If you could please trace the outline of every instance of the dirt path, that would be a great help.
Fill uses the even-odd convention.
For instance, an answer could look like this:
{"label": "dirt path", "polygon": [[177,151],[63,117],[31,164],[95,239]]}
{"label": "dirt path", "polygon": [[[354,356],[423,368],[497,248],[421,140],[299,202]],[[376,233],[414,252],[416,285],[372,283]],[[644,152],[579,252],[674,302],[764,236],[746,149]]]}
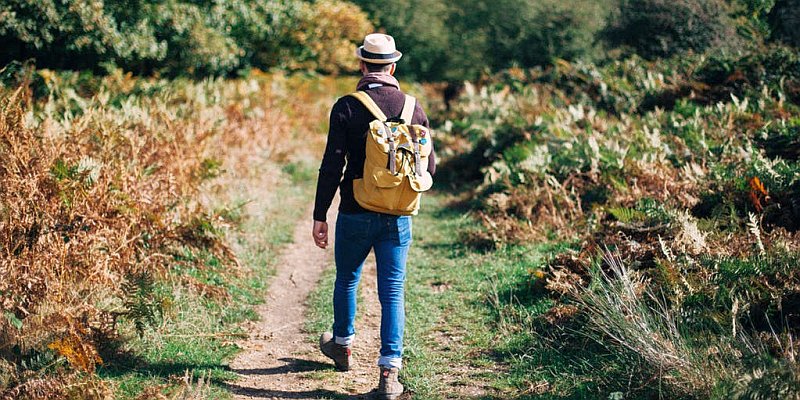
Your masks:
{"label": "dirt path", "polygon": [[[257,309],[262,320],[251,325],[249,339],[239,344],[244,349],[239,357],[231,363],[232,370],[240,375],[240,379],[229,386],[236,399],[301,399],[366,398],[377,382],[377,370],[374,365],[379,346],[380,305],[377,298],[374,256],[369,257],[363,271],[357,323],[357,335],[353,353],[356,363],[355,369],[345,373],[335,372],[332,362],[320,354],[315,340],[310,342],[309,337],[317,337],[321,332],[305,332],[303,328],[307,297],[316,286],[324,269],[333,267],[333,247],[323,250],[316,247],[310,237],[310,212],[307,217],[300,221],[295,229],[293,242],[283,251],[275,276],[270,283],[266,302]],[[333,211],[329,214],[330,238],[334,237],[335,216]]]}

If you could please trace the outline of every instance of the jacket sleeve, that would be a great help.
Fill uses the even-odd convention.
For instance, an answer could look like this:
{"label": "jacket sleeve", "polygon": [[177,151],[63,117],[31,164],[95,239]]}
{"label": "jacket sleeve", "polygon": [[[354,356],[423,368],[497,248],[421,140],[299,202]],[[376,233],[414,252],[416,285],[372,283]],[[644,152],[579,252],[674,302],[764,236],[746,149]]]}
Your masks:
{"label": "jacket sleeve", "polygon": [[[417,101],[413,121],[427,128],[430,128],[430,123],[428,119],[426,114],[419,103]],[[428,164],[427,169],[430,174],[434,176],[436,169],[436,158],[434,144],[435,140],[431,140],[431,153],[428,159]]]}
{"label": "jacket sleeve", "polygon": [[313,219],[317,221],[326,221],[326,215],[341,181],[345,164],[346,150],[346,124],[349,109],[341,98],[333,107],[330,116],[329,129],[326,148],[319,171],[315,200]]}

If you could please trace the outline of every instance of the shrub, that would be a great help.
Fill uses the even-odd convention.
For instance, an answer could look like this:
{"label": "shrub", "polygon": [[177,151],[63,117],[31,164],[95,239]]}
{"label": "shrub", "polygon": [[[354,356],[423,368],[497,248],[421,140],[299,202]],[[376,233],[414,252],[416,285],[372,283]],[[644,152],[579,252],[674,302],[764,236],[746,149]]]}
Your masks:
{"label": "shrub", "polygon": [[[99,62],[121,59],[163,59],[166,55],[166,43],[155,41],[152,25],[142,24],[140,19],[120,19],[126,23],[117,23],[113,7],[106,7],[103,1],[90,1],[86,0],[66,2],[57,1],[11,0],[0,4],[0,39],[4,44],[0,50],[0,64],[4,65],[12,60],[33,57],[37,58],[43,65],[60,68],[96,68]],[[133,16],[128,12],[139,9],[138,4],[119,8],[127,12],[118,17]]]}
{"label": "shrub", "polygon": [[709,100],[718,101],[727,101],[731,94],[740,97],[745,96],[747,91],[760,90],[763,85],[774,91],[782,93],[792,102],[800,105],[800,57],[795,49],[787,46],[773,45],[759,51],[736,55],[725,52],[708,57],[697,69],[692,77],[710,86],[705,95]]}
{"label": "shrub", "polygon": [[[65,398],[78,399],[111,398],[110,386],[93,373],[98,365],[115,368],[126,364],[122,359],[141,355],[130,337],[134,329],[153,336],[175,329],[174,293],[189,291],[205,300],[225,305],[240,295],[231,283],[249,271],[239,266],[224,236],[229,214],[224,208],[211,212],[200,192],[202,184],[230,167],[250,171],[255,163],[272,172],[272,163],[291,150],[289,141],[278,139],[289,125],[292,132],[305,132],[294,125],[320,123],[318,107],[296,93],[297,81],[255,74],[253,78],[238,80],[209,79],[198,82],[186,80],[137,79],[116,69],[101,80],[86,73],[57,73],[49,70],[29,71],[22,67],[0,72],[0,223],[0,398],[24,399]],[[304,80],[305,93],[336,92],[327,85],[318,87]],[[204,310],[193,308],[189,314],[208,317]],[[298,116],[297,121],[287,121],[287,114]],[[224,182],[214,181],[214,192]]]}
{"label": "shrub", "polygon": [[289,65],[293,69],[302,69],[317,70],[328,73],[337,73],[341,71],[357,71],[357,64],[353,54],[356,43],[361,41],[365,35],[372,32],[373,28],[365,13],[355,5],[331,0],[320,0],[311,5],[305,5],[300,19],[297,23],[298,27],[293,30],[292,38],[296,41],[296,45],[292,47],[295,54],[289,59],[294,61]]}
{"label": "shrub", "polygon": [[556,58],[575,59],[591,55],[595,47],[595,36],[604,26],[609,3],[584,0],[565,2],[550,0],[533,2],[524,0],[468,0],[449,4],[440,0],[422,0],[410,2],[357,0],[359,4],[374,18],[378,25],[396,38],[399,47],[408,52],[400,72],[417,79],[434,80],[442,79],[455,80],[476,78],[488,68],[503,68],[513,65],[527,66],[548,65]]}
{"label": "shrub", "polygon": [[200,2],[177,0],[140,0],[133,3],[101,0],[64,2],[50,1],[13,0],[0,5],[0,39],[5,44],[0,50],[0,65],[33,57],[39,67],[103,70],[114,64],[141,74],[188,75],[194,76],[225,75],[243,67],[253,66],[264,69],[276,67],[288,68],[321,69],[329,73],[354,67],[341,61],[346,50],[349,56],[355,42],[372,29],[365,15],[356,6],[323,1],[313,3],[297,0],[280,0],[264,2],[249,0],[234,0],[222,2]]}
{"label": "shrub", "polygon": [[237,68],[244,53],[232,37],[226,34],[222,27],[214,26],[212,16],[216,12],[209,10],[204,10],[194,5],[172,1],[168,1],[161,4],[151,5],[148,14],[153,18],[154,30],[154,36],[153,41],[167,43],[165,56],[154,68],[166,71],[171,74],[199,76],[224,74]]}
{"label": "shrub", "polygon": [[699,52],[724,44],[733,45],[735,41],[734,22],[727,16],[728,6],[723,0],[696,1],[692,0],[622,0],[605,34],[606,38],[614,45],[629,46],[642,56],[649,58],[668,56],[689,51]]}

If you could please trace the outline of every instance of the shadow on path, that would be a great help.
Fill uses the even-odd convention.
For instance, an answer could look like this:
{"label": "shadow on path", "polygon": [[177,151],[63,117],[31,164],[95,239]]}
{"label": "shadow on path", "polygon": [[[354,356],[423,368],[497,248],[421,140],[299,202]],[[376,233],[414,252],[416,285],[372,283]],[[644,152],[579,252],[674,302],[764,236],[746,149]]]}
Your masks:
{"label": "shadow on path", "polygon": [[[305,399],[369,399],[373,398],[372,392],[361,394],[355,394],[341,393],[325,389],[318,389],[302,391],[281,390],[244,386],[232,383],[226,383],[226,388],[234,394],[247,396],[253,398]],[[333,366],[330,364],[290,357],[286,357],[278,359],[285,364],[283,365],[271,368],[235,369],[231,371],[239,374],[248,376],[257,375],[265,376],[328,370],[334,370]]]}
{"label": "shadow on path", "polygon": [[[285,399],[349,399],[362,400],[377,399],[378,397],[375,390],[361,394],[352,394],[340,393],[325,389],[319,389],[304,391],[293,391],[265,389],[246,387],[233,384],[228,384],[226,388],[233,393],[239,395],[245,395],[254,398]],[[409,391],[400,396],[397,400],[409,400],[413,398],[413,394]]]}
{"label": "shadow on path", "polygon": [[232,369],[233,372],[243,375],[272,375],[315,371],[330,370],[334,369],[333,365],[310,360],[298,359],[299,358],[286,357],[278,360],[285,363],[284,365],[268,368],[240,369]]}
{"label": "shadow on path", "polygon": [[233,384],[228,384],[227,389],[236,395],[244,395],[252,398],[303,399],[336,399],[367,398],[359,396],[350,396],[329,390],[321,389],[306,391],[297,391],[277,390],[246,387]]}

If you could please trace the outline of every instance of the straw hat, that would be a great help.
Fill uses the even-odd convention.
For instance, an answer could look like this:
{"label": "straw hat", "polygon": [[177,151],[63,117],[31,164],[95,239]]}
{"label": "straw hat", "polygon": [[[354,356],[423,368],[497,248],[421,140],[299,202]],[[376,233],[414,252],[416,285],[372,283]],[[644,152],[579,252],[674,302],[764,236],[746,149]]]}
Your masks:
{"label": "straw hat", "polygon": [[398,61],[401,57],[402,53],[396,50],[394,38],[386,34],[374,33],[366,36],[364,40],[363,45],[357,48],[355,53],[356,57],[366,62],[377,64],[390,64]]}

